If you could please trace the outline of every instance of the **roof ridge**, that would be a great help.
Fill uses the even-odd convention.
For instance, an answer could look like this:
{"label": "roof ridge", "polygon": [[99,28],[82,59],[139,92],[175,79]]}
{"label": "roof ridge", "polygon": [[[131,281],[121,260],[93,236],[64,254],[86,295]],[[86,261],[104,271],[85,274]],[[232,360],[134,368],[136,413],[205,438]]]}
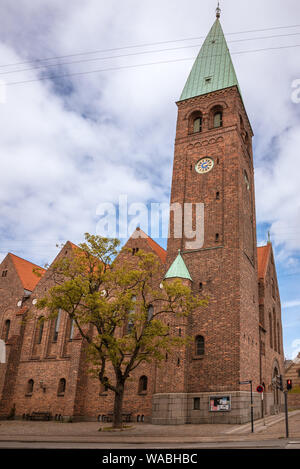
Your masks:
{"label": "roof ridge", "polygon": [[10,255],[15,257],[30,264],[40,268],[46,271],[47,270],[43,267],[37,264],[33,263],[33,262],[19,256],[13,253],[9,252],[8,251],[8,255]]}

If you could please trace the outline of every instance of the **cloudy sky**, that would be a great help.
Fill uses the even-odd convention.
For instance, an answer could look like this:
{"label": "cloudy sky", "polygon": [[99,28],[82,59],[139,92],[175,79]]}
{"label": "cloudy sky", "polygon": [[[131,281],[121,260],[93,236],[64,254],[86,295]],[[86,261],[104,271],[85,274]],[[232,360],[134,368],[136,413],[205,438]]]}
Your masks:
{"label": "cloudy sky", "polygon": [[[215,18],[216,0],[178,0],[85,0],[17,0],[2,0],[0,20],[0,261],[9,251],[42,265],[52,261],[58,250],[56,245],[69,239],[76,243],[81,242],[84,232],[96,233],[98,226],[102,203],[118,203],[119,195],[125,195],[130,203],[169,203],[176,118],[176,104],[196,55]],[[269,229],[275,251],[282,305],[285,355],[292,359],[300,350],[300,114],[300,21],[300,3],[296,0],[242,0],[223,0],[221,19],[255,135],[254,141],[258,243],[265,243]]]}

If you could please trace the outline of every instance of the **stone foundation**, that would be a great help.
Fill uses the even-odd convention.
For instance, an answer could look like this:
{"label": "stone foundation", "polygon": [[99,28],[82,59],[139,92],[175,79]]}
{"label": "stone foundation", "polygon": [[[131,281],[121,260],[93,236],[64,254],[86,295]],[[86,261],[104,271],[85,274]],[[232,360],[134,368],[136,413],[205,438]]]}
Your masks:
{"label": "stone foundation", "polygon": [[[242,391],[221,391],[223,392],[194,393],[154,394],[153,400],[152,424],[163,425],[196,424],[222,424],[243,424],[251,421],[251,405],[250,392]],[[214,411],[210,410],[210,397],[219,398],[225,396],[230,398],[230,409],[225,411]],[[253,409],[254,421],[262,417],[262,406],[261,395],[253,391]],[[264,397],[265,409],[265,414],[274,413],[273,394],[266,394]]]}

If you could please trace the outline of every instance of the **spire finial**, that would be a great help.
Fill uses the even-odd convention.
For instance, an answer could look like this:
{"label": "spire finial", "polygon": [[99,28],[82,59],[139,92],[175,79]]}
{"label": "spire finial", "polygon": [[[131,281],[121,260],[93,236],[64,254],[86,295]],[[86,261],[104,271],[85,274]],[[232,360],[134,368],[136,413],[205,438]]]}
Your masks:
{"label": "spire finial", "polygon": [[271,238],[270,231],[268,231],[268,244],[272,243],[271,242]]}
{"label": "spire finial", "polygon": [[216,10],[216,17],[219,19],[221,15],[220,3],[218,1],[218,4]]}

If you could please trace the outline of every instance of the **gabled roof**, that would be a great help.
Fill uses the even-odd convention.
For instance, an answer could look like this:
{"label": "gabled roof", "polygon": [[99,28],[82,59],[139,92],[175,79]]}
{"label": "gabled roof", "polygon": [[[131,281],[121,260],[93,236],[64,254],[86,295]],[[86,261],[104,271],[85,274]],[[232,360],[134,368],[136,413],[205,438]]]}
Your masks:
{"label": "gabled roof", "polygon": [[45,269],[24,259],[17,256],[11,253],[8,253],[13,263],[19,277],[23,286],[25,290],[33,291],[35,287],[39,281],[41,277],[37,276],[33,271],[33,269],[38,269],[42,276],[46,271]]}
{"label": "gabled roof", "polygon": [[177,278],[188,279],[192,281],[192,279],[184,261],[181,255],[180,251],[179,251],[177,256],[170,267],[164,278],[167,279],[173,278]]}
{"label": "gabled roof", "polygon": [[149,246],[158,256],[163,263],[165,263],[167,254],[166,250],[164,249],[156,242],[150,237],[142,230],[139,227],[136,231],[140,232],[139,233],[139,237],[140,237],[146,240]]}
{"label": "gabled roof", "polygon": [[200,51],[195,61],[180,98],[180,101],[230,87],[237,86],[241,95],[240,88],[227,44],[219,19],[217,18],[204,42]]}
{"label": "gabled roof", "polygon": [[260,279],[264,279],[266,274],[271,252],[271,247],[272,247],[271,243],[269,243],[265,246],[257,247],[258,272],[258,278]]}

